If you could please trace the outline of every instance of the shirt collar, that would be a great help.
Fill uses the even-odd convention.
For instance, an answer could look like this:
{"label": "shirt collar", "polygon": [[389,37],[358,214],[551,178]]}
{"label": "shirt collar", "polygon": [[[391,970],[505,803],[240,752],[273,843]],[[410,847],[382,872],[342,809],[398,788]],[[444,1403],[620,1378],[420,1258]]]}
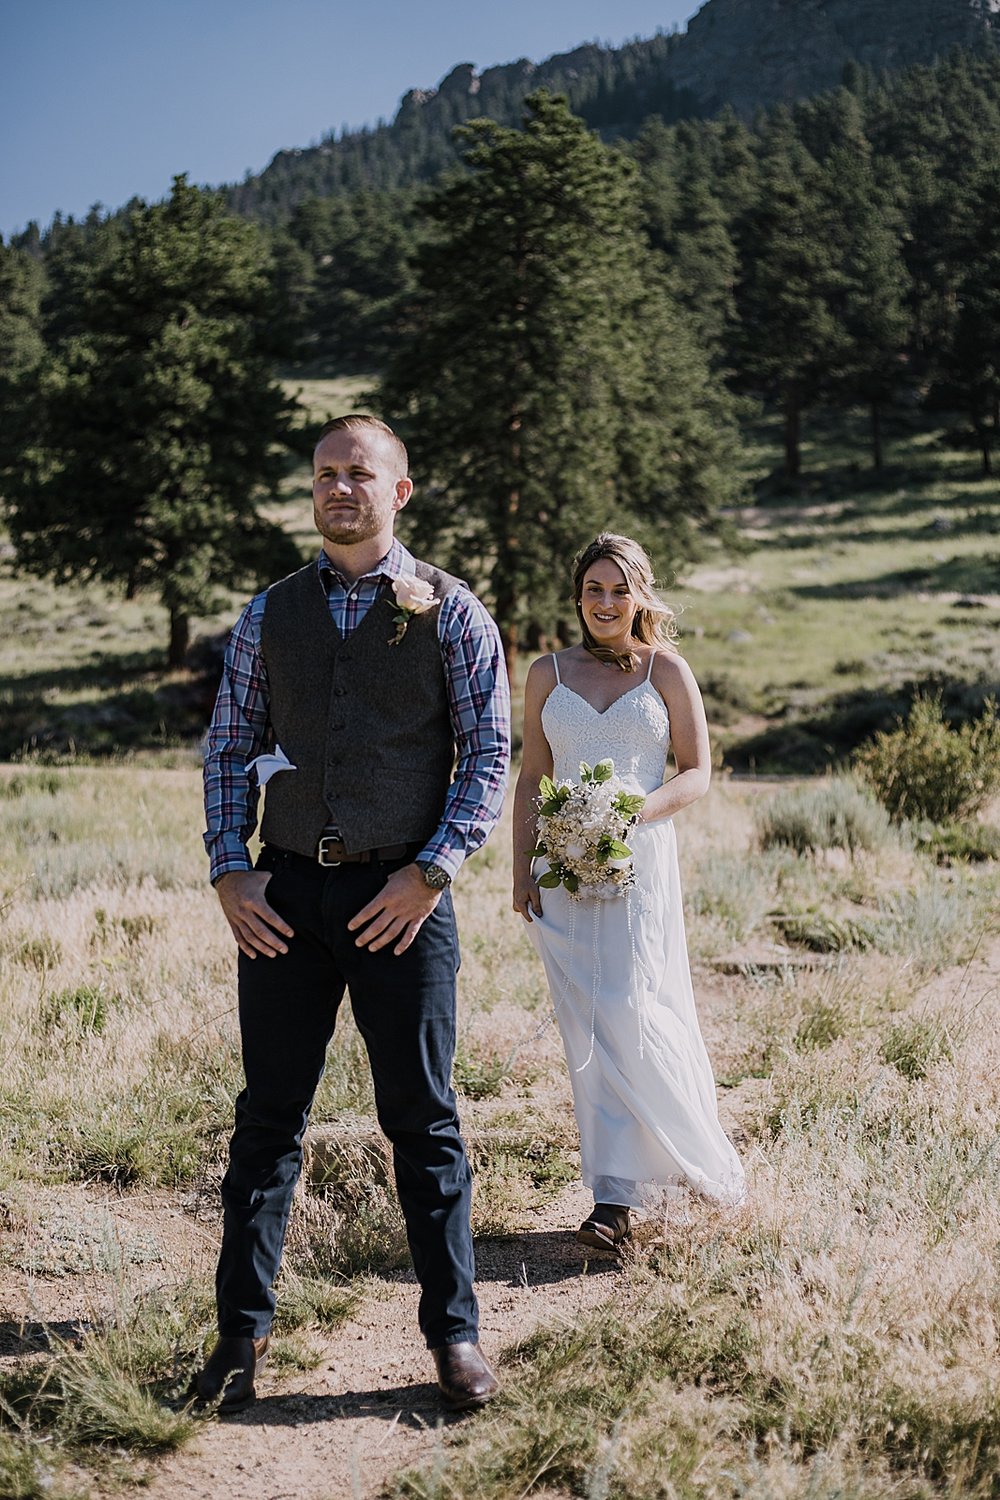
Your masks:
{"label": "shirt collar", "polygon": [[[399,540],[395,538],[387,554],[372,569],[356,582],[384,578],[392,580],[408,574],[412,576],[415,572],[415,561],[412,555]],[[321,547],[317,561],[317,566],[321,573],[326,573],[330,577],[325,581],[329,587],[329,578],[336,579],[346,590],[347,584],[325,551]]]}

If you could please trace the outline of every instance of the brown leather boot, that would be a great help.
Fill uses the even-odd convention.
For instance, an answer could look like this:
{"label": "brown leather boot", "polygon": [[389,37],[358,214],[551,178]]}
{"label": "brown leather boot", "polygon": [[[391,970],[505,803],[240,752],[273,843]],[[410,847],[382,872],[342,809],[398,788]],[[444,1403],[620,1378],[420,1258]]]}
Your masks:
{"label": "brown leather boot", "polygon": [[576,1240],[595,1249],[615,1250],[631,1235],[629,1208],[623,1205],[595,1203],[593,1210],[577,1231]]}
{"label": "brown leather boot", "polygon": [[255,1376],[265,1364],[269,1338],[229,1337],[222,1336],[194,1382],[194,1394],[199,1405],[216,1405],[220,1412],[236,1412],[245,1409],[255,1400],[256,1394],[254,1384]]}
{"label": "brown leather boot", "polygon": [[478,1342],[462,1341],[432,1349],[443,1400],[448,1409],[459,1411],[483,1406],[498,1390],[498,1380],[482,1354]]}

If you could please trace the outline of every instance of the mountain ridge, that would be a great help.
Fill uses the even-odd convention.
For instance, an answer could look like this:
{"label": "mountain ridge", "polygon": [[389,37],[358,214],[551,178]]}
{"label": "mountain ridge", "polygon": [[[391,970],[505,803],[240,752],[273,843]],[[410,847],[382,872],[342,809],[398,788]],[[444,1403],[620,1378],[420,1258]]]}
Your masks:
{"label": "mountain ridge", "polygon": [[518,121],[524,96],[541,85],[568,95],[572,108],[606,138],[634,134],[646,118],[656,113],[669,124],[686,117],[713,115],[727,105],[747,120],[759,109],[794,102],[839,85],[849,64],[879,72],[932,63],[956,47],[971,48],[1000,41],[1000,0],[738,0],[708,0],[681,31],[664,32],[614,48],[587,42],[536,63],[524,58],[480,70],[468,60],[455,64],[433,89],[413,87],[404,94],[392,121],[323,140],[319,145],[278,151],[262,172],[226,189],[234,209],[257,218],[279,220],[305,197],[409,186],[435,177],[458,158],[452,135],[454,126],[481,114],[508,125]]}

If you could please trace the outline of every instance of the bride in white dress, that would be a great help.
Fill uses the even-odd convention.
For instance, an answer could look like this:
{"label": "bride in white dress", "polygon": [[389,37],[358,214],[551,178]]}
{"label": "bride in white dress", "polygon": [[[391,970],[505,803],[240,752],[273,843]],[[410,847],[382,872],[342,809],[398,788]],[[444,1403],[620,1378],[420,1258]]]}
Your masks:
{"label": "bride in white dress", "polygon": [[[701,697],[692,672],[670,642],[671,613],[654,592],[651,563],[643,549],[629,538],[603,533],[583,551],[574,570],[574,593],[583,643],[534,662],[526,682],[522,765],[514,802],[514,908],[527,922],[544,966],[570,1069],[581,1147],[583,1181],[592,1189],[596,1205],[576,1237],[588,1245],[613,1249],[629,1232],[629,1211],[687,1187],[724,1204],[737,1204],[745,1193],[742,1165],[719,1123],[714,1078],[698,1021],[688,963],[673,815],[706,793],[710,777],[710,747]],[[578,782],[581,764],[609,759],[628,790],[646,795],[639,823],[625,836],[634,856],[635,885],[606,899],[571,894],[563,887],[538,889],[545,862],[531,859],[541,776]],[[668,748],[672,749],[677,774],[664,782]]]}

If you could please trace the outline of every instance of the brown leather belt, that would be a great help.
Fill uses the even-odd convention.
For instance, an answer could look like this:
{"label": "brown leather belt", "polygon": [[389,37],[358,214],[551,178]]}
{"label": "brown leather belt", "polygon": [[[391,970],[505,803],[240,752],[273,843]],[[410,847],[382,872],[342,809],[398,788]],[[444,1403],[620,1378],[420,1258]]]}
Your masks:
{"label": "brown leather belt", "polygon": [[317,847],[316,856],[317,863],[324,868],[336,867],[345,863],[362,863],[390,861],[405,858],[414,846],[404,843],[396,844],[363,851],[349,852],[339,838],[327,836],[321,839]]}
{"label": "brown leather belt", "polygon": [[265,846],[275,855],[283,859],[301,860],[308,864],[317,865],[323,868],[336,868],[344,864],[365,864],[375,862],[389,862],[416,857],[423,845],[416,843],[400,843],[362,851],[348,852],[341,839],[333,836],[326,836],[321,838],[314,854],[306,855],[272,844]]}

